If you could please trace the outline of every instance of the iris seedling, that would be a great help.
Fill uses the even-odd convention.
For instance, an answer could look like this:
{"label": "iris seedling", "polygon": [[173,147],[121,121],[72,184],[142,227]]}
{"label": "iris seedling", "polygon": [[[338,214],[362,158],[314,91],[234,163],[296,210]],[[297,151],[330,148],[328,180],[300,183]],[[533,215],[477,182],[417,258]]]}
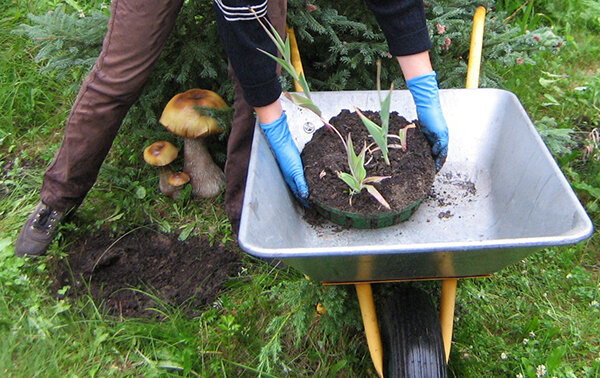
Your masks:
{"label": "iris seedling", "polygon": [[[269,37],[274,43],[283,58],[280,58],[264,50],[260,49],[259,50],[280,64],[282,68],[286,70],[301,87],[305,96],[303,96],[293,93],[287,93],[286,96],[295,104],[301,107],[307,108],[316,114],[321,118],[321,111],[317,105],[312,100],[309,85],[303,73],[298,73],[294,67],[291,60],[291,53],[290,38],[288,38],[284,41],[274,27],[266,20],[267,25],[260,19],[254,10],[250,8],[260,24],[264,29]],[[322,121],[327,125],[329,126],[328,122]]]}
{"label": "iris seedling", "polygon": [[[364,189],[382,205],[388,209],[390,209],[390,205],[381,194],[371,183],[378,183],[385,179],[392,177],[390,176],[375,176],[367,177],[367,173],[365,167],[365,158],[367,147],[365,142],[365,144],[358,155],[355,153],[350,132],[344,145],[346,149],[350,171],[350,173],[342,172],[337,172],[338,177],[344,181],[350,188],[352,195],[359,193]],[[350,204],[352,198],[350,196]]]}
{"label": "iris seedling", "polygon": [[335,132],[344,145],[345,143],[344,139],[337,129],[323,118],[320,108],[312,101],[310,89],[307,81],[303,73],[296,71],[291,59],[291,46],[288,38],[284,41],[274,27],[265,19],[266,24],[261,20],[253,9],[249,8],[254,14],[256,18],[276,47],[283,58],[280,58],[261,49],[257,49],[262,52],[277,62],[291,75],[293,79],[297,81],[302,88],[304,96],[293,93],[284,93],[285,96],[298,106],[306,108],[316,114],[328,129]]}
{"label": "iris seedling", "polygon": [[379,96],[381,108],[380,110],[381,126],[370,120],[357,108],[355,106],[355,110],[359,116],[381,151],[386,164],[390,165],[389,157],[388,142],[387,140],[388,136],[390,112],[391,97],[393,90],[393,83],[391,84],[389,92],[385,98],[382,98],[381,93],[380,76],[381,78],[381,61],[377,60],[377,89]]}
{"label": "iris seedling", "polygon": [[407,151],[407,135],[408,129],[411,129],[416,127],[414,123],[412,123],[407,125],[403,128],[399,130],[399,134],[397,135],[388,135],[388,137],[399,139],[400,143],[400,145],[389,145],[389,147],[399,148],[403,151]]}

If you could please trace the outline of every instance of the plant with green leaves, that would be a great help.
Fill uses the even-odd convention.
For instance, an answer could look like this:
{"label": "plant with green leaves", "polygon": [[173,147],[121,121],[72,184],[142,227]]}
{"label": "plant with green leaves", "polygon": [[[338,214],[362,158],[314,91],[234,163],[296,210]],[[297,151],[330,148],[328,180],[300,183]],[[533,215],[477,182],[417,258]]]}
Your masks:
{"label": "plant with green leaves", "polygon": [[[378,149],[381,150],[382,155],[386,164],[390,166],[389,153],[389,148],[397,148],[403,151],[407,151],[407,133],[408,129],[415,128],[414,122],[399,130],[398,135],[393,134],[389,134],[390,105],[394,86],[391,84],[389,92],[385,98],[382,98],[380,81],[381,75],[381,61],[377,60],[377,89],[380,101],[380,111],[381,127],[367,117],[355,106],[355,110],[358,115],[370,134],[378,148],[374,149],[367,148],[371,154]],[[388,144],[388,138],[398,139],[401,144]]]}
{"label": "plant with green leaves", "polygon": [[398,148],[402,150],[402,151],[406,151],[408,146],[407,143],[407,134],[409,129],[417,128],[416,127],[414,123],[410,123],[404,127],[399,130],[398,135],[390,134],[389,133],[388,137],[398,139],[400,143],[401,144],[392,144],[387,147],[394,148]]}
{"label": "plant with green leaves", "polygon": [[[254,13],[256,18],[267,34],[274,43],[283,58],[280,58],[264,50],[260,49],[259,50],[280,64],[282,68],[288,72],[292,77],[302,88],[304,96],[294,93],[285,93],[286,97],[290,99],[296,105],[309,109],[320,117],[321,117],[321,110],[312,100],[309,86],[303,73],[296,71],[291,60],[291,51],[290,38],[286,38],[284,41],[272,24],[265,20],[266,24],[260,19],[252,8],[249,9]],[[323,120],[326,125],[330,126],[327,122]]]}
{"label": "plant with green leaves", "polygon": [[351,188],[350,204],[352,200],[352,195],[359,193],[364,189],[382,205],[388,209],[390,209],[390,205],[376,188],[371,183],[378,183],[385,179],[392,177],[390,176],[375,176],[367,177],[367,173],[365,167],[365,159],[367,148],[366,141],[359,154],[355,153],[353,144],[350,132],[344,144],[347,154],[350,173],[342,172],[337,172],[338,177],[344,181]]}
{"label": "plant with green leaves", "polygon": [[369,119],[355,106],[355,110],[358,115],[369,132],[382,153],[384,160],[387,165],[390,165],[389,157],[388,138],[390,111],[391,98],[393,91],[393,83],[391,84],[389,92],[385,98],[382,98],[380,81],[381,75],[381,61],[377,60],[377,90],[379,95],[380,105],[380,109],[381,127]]}

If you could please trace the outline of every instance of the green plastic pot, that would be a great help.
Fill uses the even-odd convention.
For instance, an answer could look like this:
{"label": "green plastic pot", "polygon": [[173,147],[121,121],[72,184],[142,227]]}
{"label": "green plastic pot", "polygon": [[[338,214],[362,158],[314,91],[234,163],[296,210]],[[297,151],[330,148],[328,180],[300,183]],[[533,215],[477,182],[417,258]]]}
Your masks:
{"label": "green plastic pot", "polygon": [[406,220],[415,212],[423,199],[418,200],[401,210],[369,215],[360,214],[341,210],[326,205],[320,201],[314,199],[311,201],[313,207],[320,215],[334,223],[348,228],[369,229],[383,228],[397,224]]}

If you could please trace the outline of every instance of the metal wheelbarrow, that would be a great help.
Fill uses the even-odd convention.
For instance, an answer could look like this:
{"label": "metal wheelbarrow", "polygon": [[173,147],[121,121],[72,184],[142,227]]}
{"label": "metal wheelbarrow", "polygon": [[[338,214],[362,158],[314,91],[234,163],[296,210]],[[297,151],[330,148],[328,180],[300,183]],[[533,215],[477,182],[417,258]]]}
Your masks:
{"label": "metal wheelbarrow", "polygon": [[[313,226],[304,219],[304,210],[297,204],[285,183],[265,137],[257,125],[253,143],[239,235],[239,246],[249,254],[266,259],[279,259],[316,280],[329,284],[355,284],[371,357],[378,375],[399,375],[444,376],[451,344],[457,280],[461,278],[486,276],[516,262],[545,247],[578,243],[592,235],[593,225],[516,96],[508,91],[493,89],[477,89],[485,13],[485,8],[479,7],[475,13],[466,89],[440,90],[441,101],[450,132],[449,155],[444,167],[437,175],[433,190],[439,196],[424,201],[412,217],[401,224],[381,229],[341,229],[337,226]],[[408,293],[383,311],[397,311],[403,307],[413,308],[405,317],[377,316],[370,283],[442,279],[442,290],[439,316],[433,306],[421,301],[418,294]],[[312,97],[327,119],[355,106],[367,110],[380,110],[377,91],[313,92]],[[322,123],[311,113],[284,101],[292,134],[300,150]],[[391,108],[408,119],[416,119],[416,114],[410,92],[398,89],[394,93]],[[380,332],[380,320],[388,338],[407,338],[411,340],[388,340],[383,347]],[[399,363],[394,357],[397,353],[405,356]]]}

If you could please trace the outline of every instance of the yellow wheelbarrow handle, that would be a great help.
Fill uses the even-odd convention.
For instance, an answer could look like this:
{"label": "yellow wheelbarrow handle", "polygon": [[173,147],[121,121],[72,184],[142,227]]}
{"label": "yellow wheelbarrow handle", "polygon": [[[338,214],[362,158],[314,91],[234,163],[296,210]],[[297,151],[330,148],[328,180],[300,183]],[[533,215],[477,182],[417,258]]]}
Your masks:
{"label": "yellow wheelbarrow handle", "polygon": [[[467,71],[466,88],[477,88],[479,84],[479,78],[481,63],[484,30],[486,11],[485,7],[479,6],[476,10],[473,20],[473,25]],[[457,279],[444,279],[442,285],[442,294],[440,308],[440,317],[442,337],[444,344],[446,362],[449,360],[453,330],[454,313],[456,297]]]}
{"label": "yellow wheelbarrow handle", "polygon": [[[301,60],[298,46],[295,34],[294,29],[286,25],[286,32],[288,36],[290,42],[291,52],[291,58],[292,64],[296,72],[300,75],[300,74],[304,75],[302,64]],[[299,83],[294,79],[294,84],[296,92],[303,92],[303,90]]]}
{"label": "yellow wheelbarrow handle", "polygon": [[471,36],[471,40],[466,81],[466,88],[478,88],[482,53],[484,29],[486,12],[485,7],[479,6],[476,10],[473,20],[473,28]]}

